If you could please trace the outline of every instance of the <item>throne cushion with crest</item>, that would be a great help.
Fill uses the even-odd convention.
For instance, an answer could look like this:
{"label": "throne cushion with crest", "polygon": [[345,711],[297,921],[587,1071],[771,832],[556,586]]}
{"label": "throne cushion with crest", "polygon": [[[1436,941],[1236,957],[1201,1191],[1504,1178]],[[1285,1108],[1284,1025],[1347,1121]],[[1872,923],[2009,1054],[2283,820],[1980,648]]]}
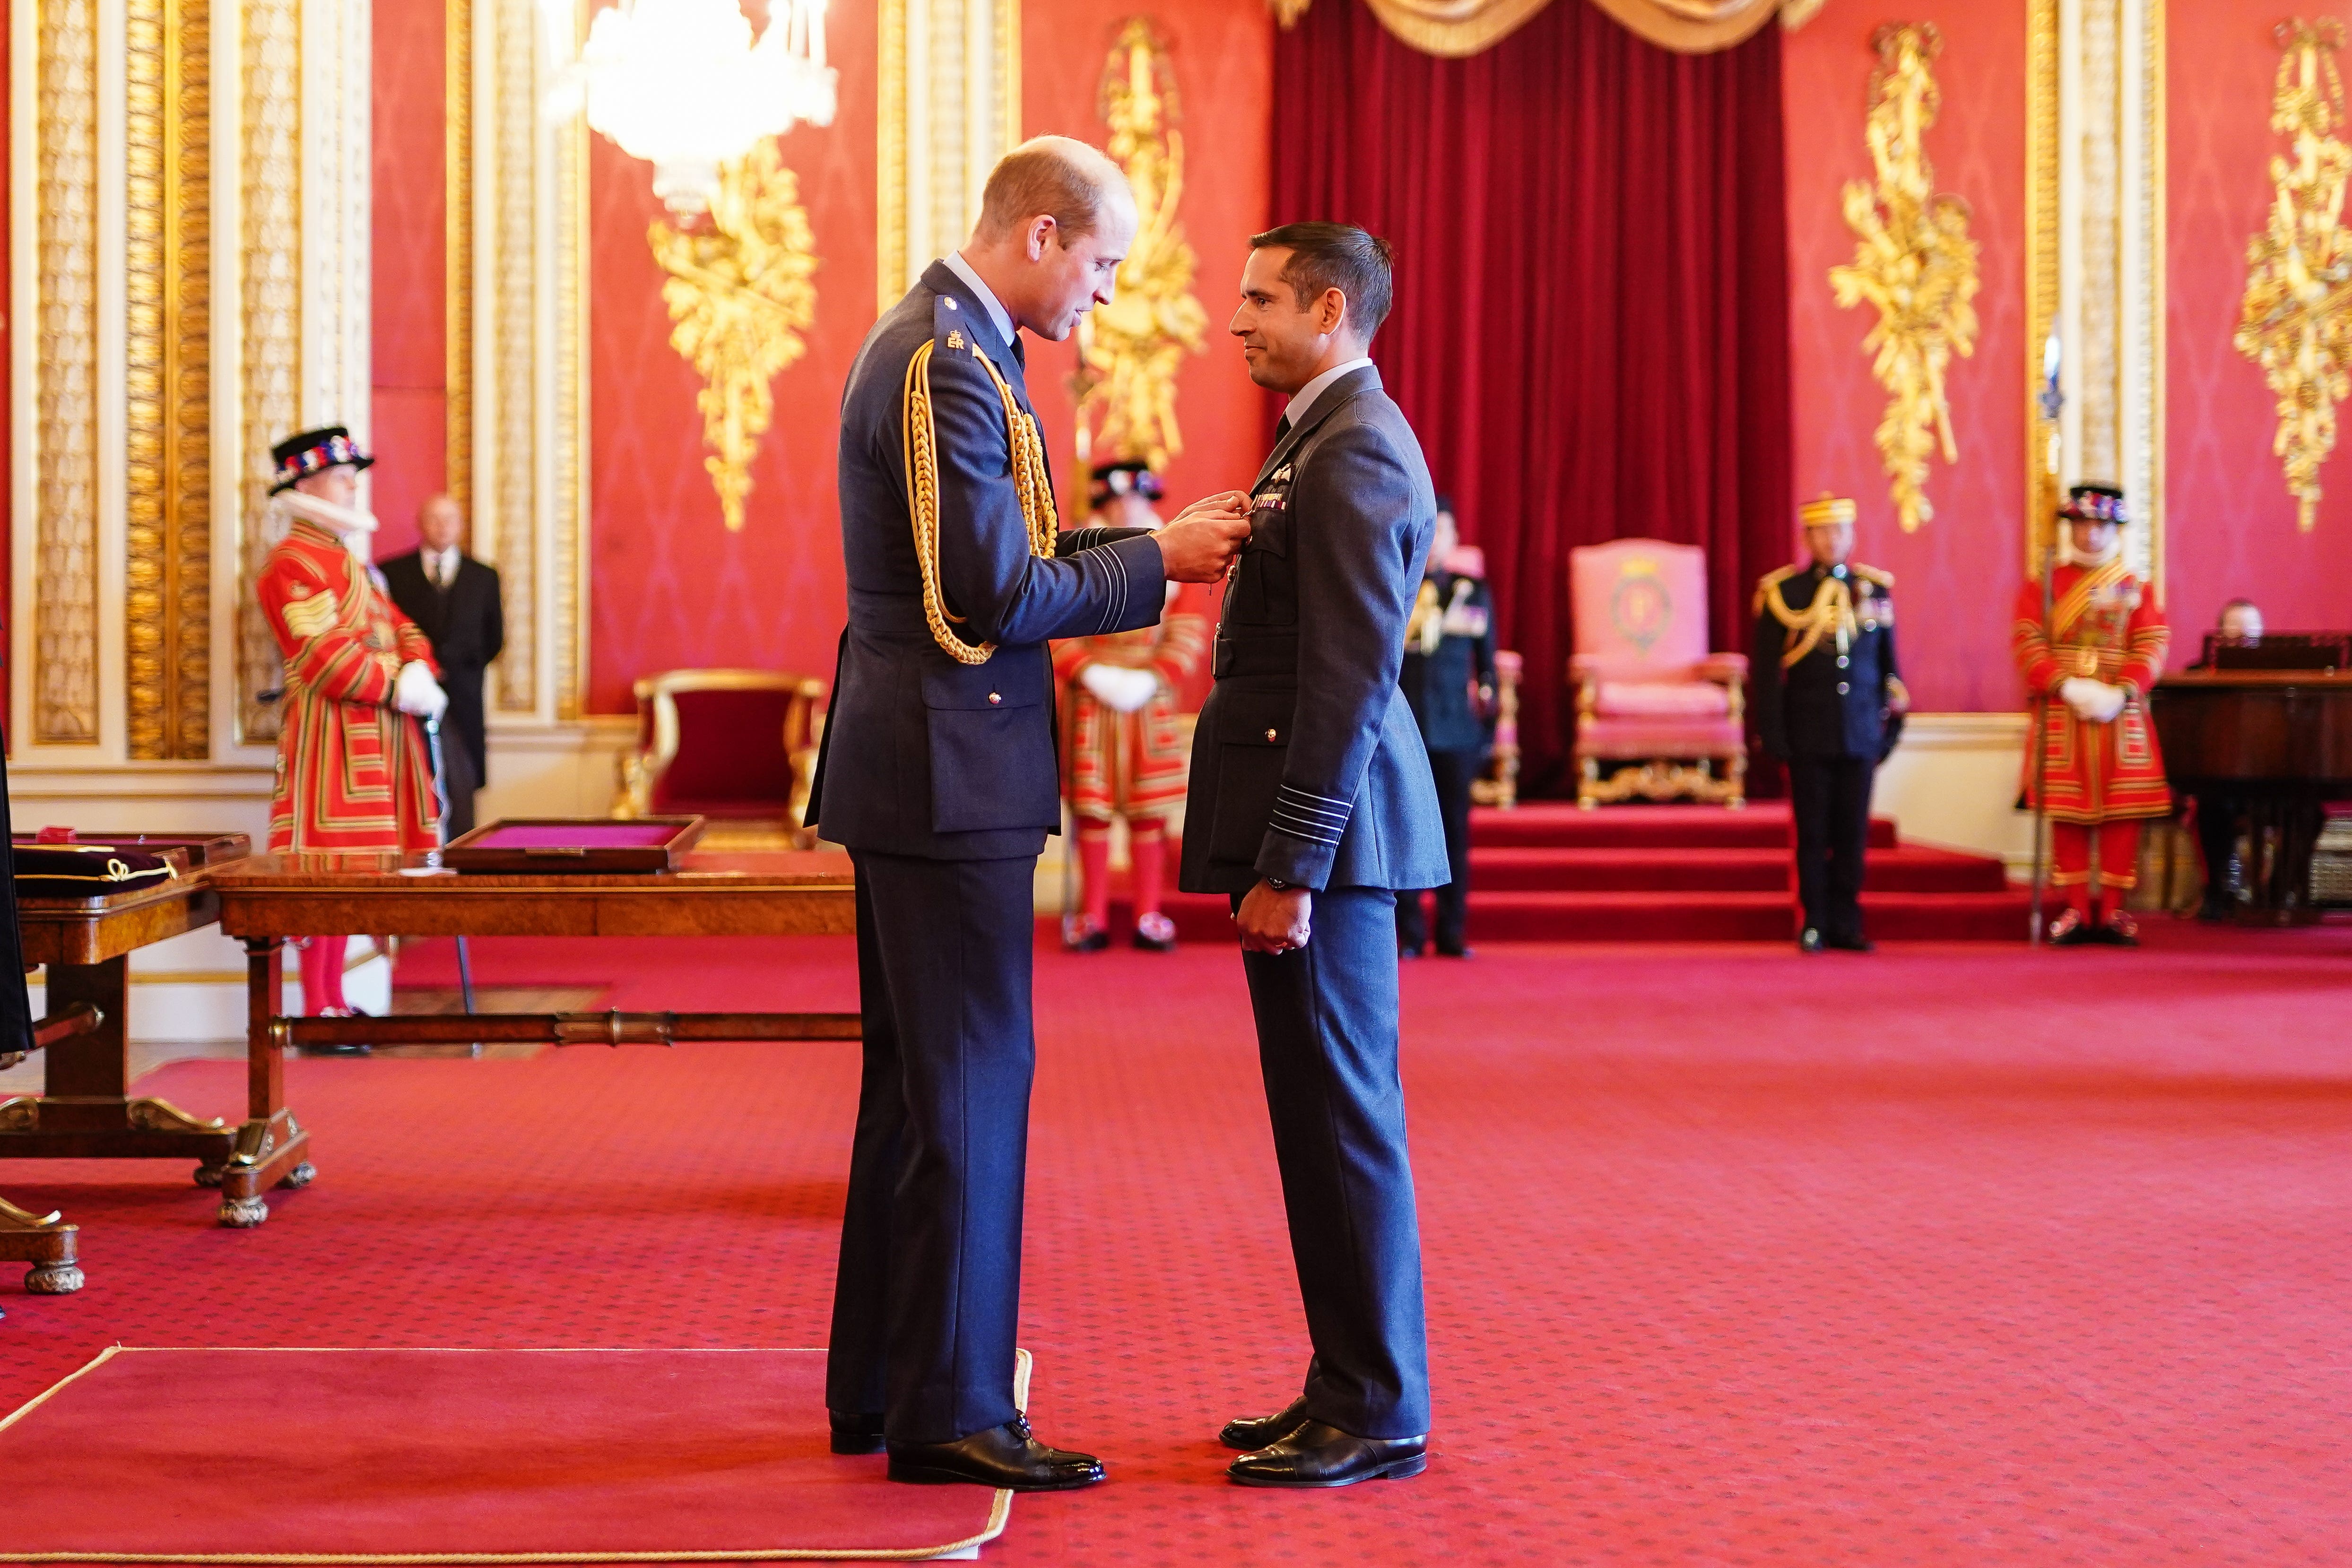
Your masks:
{"label": "throne cushion with crest", "polygon": [[1743,686],[1748,663],[1744,655],[1708,651],[1705,552],[1697,547],[1634,538],[1570,550],[1570,569],[1574,646],[1568,674],[1576,694],[1579,802],[1587,806],[1639,794],[1656,800],[1683,795],[1735,805],[1743,803],[1746,757]]}

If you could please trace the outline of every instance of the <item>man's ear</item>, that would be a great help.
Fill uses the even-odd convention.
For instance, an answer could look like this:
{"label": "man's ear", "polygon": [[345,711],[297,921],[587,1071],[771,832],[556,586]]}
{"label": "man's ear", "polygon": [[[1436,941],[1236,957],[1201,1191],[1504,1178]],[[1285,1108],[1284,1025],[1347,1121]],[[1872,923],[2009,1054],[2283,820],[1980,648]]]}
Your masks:
{"label": "man's ear", "polygon": [[1341,330],[1346,316],[1347,300],[1343,292],[1336,287],[1326,289],[1318,303],[1317,322],[1318,333],[1324,336],[1333,336]]}
{"label": "man's ear", "polygon": [[1035,262],[1043,260],[1047,245],[1055,236],[1056,223],[1052,214],[1039,214],[1031,221],[1026,233],[1025,246],[1028,260]]}

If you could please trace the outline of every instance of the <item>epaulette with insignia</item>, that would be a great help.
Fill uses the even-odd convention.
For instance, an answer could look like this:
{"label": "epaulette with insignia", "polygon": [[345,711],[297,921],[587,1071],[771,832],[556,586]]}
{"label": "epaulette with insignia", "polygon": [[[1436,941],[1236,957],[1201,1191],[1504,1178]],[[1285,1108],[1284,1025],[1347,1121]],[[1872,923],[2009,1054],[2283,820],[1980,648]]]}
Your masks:
{"label": "epaulette with insignia", "polygon": [[1784,580],[1797,574],[1798,569],[1792,566],[1784,566],[1767,573],[1759,580],[1752,601],[1751,613],[1761,613],[1768,599]]}
{"label": "epaulette with insignia", "polygon": [[1852,573],[1881,589],[1891,591],[1895,584],[1895,575],[1883,570],[1858,564],[1849,564]]}

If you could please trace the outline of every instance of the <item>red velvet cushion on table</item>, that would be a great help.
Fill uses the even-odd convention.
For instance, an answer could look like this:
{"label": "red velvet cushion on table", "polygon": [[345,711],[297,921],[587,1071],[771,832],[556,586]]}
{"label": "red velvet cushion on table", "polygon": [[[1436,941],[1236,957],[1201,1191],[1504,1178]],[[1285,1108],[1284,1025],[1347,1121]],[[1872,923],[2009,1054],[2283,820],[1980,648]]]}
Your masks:
{"label": "red velvet cushion on table", "polygon": [[1599,718],[1580,726],[1577,739],[1577,753],[1608,758],[1636,759],[1725,756],[1740,749],[1745,744],[1741,726],[1728,720]]}
{"label": "red velvet cushion on table", "polygon": [[677,692],[679,738],[677,756],[656,782],[652,803],[656,810],[717,815],[783,814],[792,797],[793,779],[782,730],[795,694],[784,689],[718,690]]}

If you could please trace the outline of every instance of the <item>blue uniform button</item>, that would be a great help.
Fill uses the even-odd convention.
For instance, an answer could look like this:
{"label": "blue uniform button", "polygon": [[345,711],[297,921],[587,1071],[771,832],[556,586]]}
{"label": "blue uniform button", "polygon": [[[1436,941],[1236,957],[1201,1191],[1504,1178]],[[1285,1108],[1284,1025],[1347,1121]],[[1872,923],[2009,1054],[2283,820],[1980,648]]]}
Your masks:
{"label": "blue uniform button", "polygon": [[1837,659],[1837,667],[1843,669],[1848,667],[1851,660],[1845,655],[1840,655]]}
{"label": "blue uniform button", "polygon": [[1845,682],[1839,682],[1837,688],[1838,694],[1842,695],[1847,695],[1849,691],[1849,684]]}

